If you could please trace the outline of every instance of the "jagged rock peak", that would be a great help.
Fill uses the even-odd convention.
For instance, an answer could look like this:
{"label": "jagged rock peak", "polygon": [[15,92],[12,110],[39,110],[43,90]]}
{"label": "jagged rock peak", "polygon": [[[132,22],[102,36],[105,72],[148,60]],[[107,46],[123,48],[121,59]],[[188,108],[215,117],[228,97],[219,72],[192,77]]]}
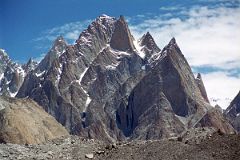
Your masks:
{"label": "jagged rock peak", "polygon": [[168,45],[176,45],[176,43],[177,45],[176,40],[174,36],[170,41]]}
{"label": "jagged rock peak", "polygon": [[7,57],[5,56],[9,57],[8,56],[4,49],[0,49],[0,54],[1,58],[2,56]]}
{"label": "jagged rock peak", "polygon": [[140,45],[142,46],[147,45],[151,42],[154,42],[155,43],[153,39],[153,38],[149,32],[148,32],[142,36],[139,41],[140,41]]}
{"label": "jagged rock peak", "polygon": [[117,20],[115,24],[115,28],[110,42],[110,46],[114,49],[115,49],[123,51],[130,51],[130,52],[134,50],[135,48],[133,42],[133,38],[130,32],[127,24],[124,17],[121,15],[119,19]]}
{"label": "jagged rock peak", "polygon": [[174,55],[177,54],[181,55],[182,58],[183,56],[185,63],[187,63],[186,58],[185,60],[184,56],[181,51],[177,43],[175,38],[173,37],[167,45],[163,48],[162,53],[167,53],[169,56],[170,53]]}
{"label": "jagged rock peak", "polygon": [[58,36],[55,40],[55,44],[57,42],[66,42],[63,36],[62,35]]}
{"label": "jagged rock peak", "polygon": [[38,63],[31,58],[30,58],[27,63],[23,65],[23,69],[27,72],[28,72],[35,69],[36,68]]}
{"label": "jagged rock peak", "polygon": [[162,51],[167,50],[172,48],[176,48],[179,52],[180,50],[180,54],[181,53],[180,49],[177,44],[176,39],[173,37],[169,42],[163,49]]}
{"label": "jagged rock peak", "polygon": [[108,42],[110,38],[111,37],[108,35],[112,34],[113,26],[113,25],[116,21],[116,18],[103,14],[95,19],[87,28],[87,29],[82,32],[81,33],[76,41],[76,43],[80,46],[92,46],[92,43],[97,43],[101,45],[102,45],[102,42],[99,41],[104,41],[107,39]]}
{"label": "jagged rock peak", "polygon": [[152,36],[148,31],[147,33],[142,36],[139,41],[140,46],[146,46],[148,50],[154,50],[156,52],[160,52],[160,50],[156,43],[155,42]]}
{"label": "jagged rock peak", "polygon": [[202,80],[201,74],[199,73],[198,73],[196,78],[200,80]]}
{"label": "jagged rock peak", "polygon": [[4,61],[6,63],[10,61],[10,59],[8,55],[4,49],[0,49],[0,61]]}
{"label": "jagged rock peak", "polygon": [[62,36],[58,36],[54,42],[53,45],[52,49],[56,49],[57,51],[57,48],[55,47],[60,46],[66,46],[67,44],[67,43],[63,37]]}
{"label": "jagged rock peak", "polygon": [[62,36],[58,36],[60,37],[57,37],[53,44],[51,49],[50,50],[46,55],[43,60],[39,63],[38,68],[38,70],[42,71],[50,68],[53,61],[63,54],[65,51],[67,47],[67,43],[66,42]]}
{"label": "jagged rock peak", "polygon": [[209,101],[205,87],[203,82],[202,77],[200,73],[198,73],[196,79],[195,79],[201,94],[205,101],[209,103]]}
{"label": "jagged rock peak", "polygon": [[32,58],[33,57],[29,58],[28,62],[25,64],[28,66],[33,64],[34,62]]}
{"label": "jagged rock peak", "polygon": [[123,15],[120,15],[119,20],[125,23],[126,23],[125,19]]}

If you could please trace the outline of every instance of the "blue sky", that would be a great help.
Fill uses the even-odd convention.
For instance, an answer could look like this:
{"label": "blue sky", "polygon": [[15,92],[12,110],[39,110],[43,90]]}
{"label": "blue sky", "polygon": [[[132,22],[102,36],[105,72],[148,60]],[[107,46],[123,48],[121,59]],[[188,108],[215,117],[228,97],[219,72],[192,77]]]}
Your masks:
{"label": "blue sky", "polygon": [[181,49],[192,67],[194,72],[199,72],[203,73],[203,77],[210,98],[217,99],[225,107],[228,100],[233,98],[240,88],[240,0],[184,0],[180,1],[160,0],[107,0],[103,1],[97,0],[41,0],[37,1],[33,0],[0,0],[0,48],[4,48],[12,59],[21,63],[25,62],[31,57],[40,60],[51,46],[53,41],[58,35],[62,35],[70,44],[75,41],[80,33],[99,15],[104,14],[115,17],[119,17],[119,15],[124,15],[128,21],[130,29],[135,38],[139,38],[143,34],[150,31],[160,48],[164,47],[172,37],[175,37]]}
{"label": "blue sky", "polygon": [[[83,27],[78,30],[81,30],[89,24],[83,22],[89,20],[91,20],[104,13],[117,18],[121,14],[128,17],[135,17],[138,15],[147,15],[151,16],[168,13],[169,10],[162,10],[159,8],[170,7],[178,7],[183,6],[189,8],[198,5],[206,5],[211,6],[217,3],[216,2],[196,1],[189,0],[181,1],[181,5],[177,1],[161,0],[163,1],[155,0],[150,1],[146,0],[129,1],[125,0],[107,0],[103,1],[97,0],[88,0],[84,1],[74,0],[43,0],[39,1],[29,0],[1,0],[0,8],[1,6],[1,36],[0,47],[5,49],[12,59],[24,62],[30,57],[37,57],[41,54],[47,52],[49,46],[51,42],[47,41],[41,41],[39,45],[38,37],[46,36],[43,33],[50,29],[70,23],[79,22],[83,24]],[[178,10],[170,10],[171,13],[177,14]]]}
{"label": "blue sky", "polygon": [[35,57],[42,53],[47,52],[47,47],[43,48],[39,46],[35,40],[39,37],[41,37],[41,33],[49,29],[69,23],[74,22],[83,21],[96,18],[98,16],[104,13],[109,15],[118,17],[121,14],[128,16],[135,16],[139,14],[144,14],[152,12],[159,12],[159,7],[163,5],[170,5],[174,2],[169,3],[165,3],[168,1],[164,1],[158,4],[158,0],[149,2],[146,0],[131,1],[123,0],[107,0],[103,1],[97,0],[88,0],[84,1],[76,0],[42,0],[38,1],[30,0],[1,0],[1,16],[2,14],[1,23],[1,31],[2,29],[1,38],[2,40],[0,46],[1,48],[5,48],[12,59],[18,60],[22,62],[27,60],[29,56],[30,57]]}

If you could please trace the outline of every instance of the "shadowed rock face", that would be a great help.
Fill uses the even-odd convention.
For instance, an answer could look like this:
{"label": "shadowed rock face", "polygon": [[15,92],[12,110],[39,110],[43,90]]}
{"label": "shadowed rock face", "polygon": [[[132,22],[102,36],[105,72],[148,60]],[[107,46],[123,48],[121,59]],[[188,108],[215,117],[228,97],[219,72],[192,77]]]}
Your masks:
{"label": "shadowed rock face", "polygon": [[[108,141],[132,139],[158,139],[164,137],[176,136],[185,130],[196,126],[212,107],[206,102],[187,62],[177,44],[174,37],[162,51],[156,45],[151,35],[147,33],[135,44],[126,22],[122,16],[118,19],[102,15],[90,24],[87,29],[82,32],[74,45],[67,45],[64,43],[54,43],[52,49],[35,70],[31,71],[26,77],[23,84],[16,97],[30,97],[39,104],[49,113],[55,117],[57,121],[64,125],[70,133],[83,136],[90,138],[96,138]],[[204,125],[214,126],[214,123],[210,122],[201,124]],[[38,67],[45,63],[46,59],[49,60],[46,66]],[[54,50],[54,48],[60,48],[62,51]],[[49,55],[59,55],[53,58]],[[217,114],[216,119],[219,118]]]}
{"label": "shadowed rock face", "polygon": [[67,136],[68,134],[67,130],[60,124],[51,116],[45,112],[42,108],[33,101],[29,99],[17,99],[4,97],[0,97],[0,142],[9,143],[26,144],[30,144],[41,143],[51,139],[58,138],[62,136]]}
{"label": "shadowed rock face", "polygon": [[239,92],[230,104],[228,108],[225,110],[224,114],[225,116],[230,122],[237,131],[240,132],[240,92]]}

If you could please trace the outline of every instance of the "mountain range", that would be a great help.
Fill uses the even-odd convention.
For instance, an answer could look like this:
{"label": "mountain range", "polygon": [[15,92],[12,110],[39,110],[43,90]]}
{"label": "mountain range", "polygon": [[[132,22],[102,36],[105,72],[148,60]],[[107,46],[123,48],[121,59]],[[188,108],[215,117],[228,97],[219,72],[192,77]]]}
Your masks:
{"label": "mountain range", "polygon": [[[133,36],[124,17],[115,18],[105,15],[101,15],[94,20],[80,35],[74,44],[67,44],[63,37],[58,37],[54,42],[52,47],[43,59],[38,63],[30,59],[26,64],[22,65],[12,62],[4,50],[0,50],[0,94],[4,96],[0,99],[0,104],[10,99],[5,96],[15,97],[13,101],[21,101],[26,98],[35,101],[31,102],[26,101],[23,103],[35,103],[58,121],[71,134],[107,141],[130,140],[142,140],[166,138],[179,136],[191,128],[200,127],[213,127],[224,133],[233,133],[237,130],[240,131],[240,104],[239,94],[232,102],[226,111],[222,112],[219,108],[211,106],[200,73],[195,77],[187,61],[174,38],[162,49],[158,47],[150,33],[146,32],[140,39],[136,40]],[[62,135],[66,135],[64,131]]]}

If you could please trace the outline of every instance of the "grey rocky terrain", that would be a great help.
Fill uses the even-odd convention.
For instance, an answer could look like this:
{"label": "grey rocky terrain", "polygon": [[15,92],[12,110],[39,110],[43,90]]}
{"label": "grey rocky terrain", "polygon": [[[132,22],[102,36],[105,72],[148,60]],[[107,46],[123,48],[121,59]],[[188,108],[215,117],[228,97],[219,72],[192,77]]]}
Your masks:
{"label": "grey rocky terrain", "polygon": [[30,59],[27,63],[22,65],[12,62],[4,51],[0,49],[0,95],[4,95],[0,99],[0,159],[104,159],[220,159],[235,159],[240,157],[239,135],[235,134],[239,127],[239,93],[224,114],[219,108],[210,106],[206,90],[200,73],[195,77],[175,38],[172,38],[164,48],[160,49],[148,31],[138,41],[134,38],[124,17],[117,18],[101,15],[94,20],[79,36],[74,44],[68,44],[61,35],[53,43],[51,48],[41,62],[37,63]]}
{"label": "grey rocky terrain", "polygon": [[182,138],[175,138],[156,140],[141,140],[126,142],[126,141],[115,143],[107,143],[91,139],[85,139],[78,136],[65,137],[49,141],[43,144],[33,145],[2,144],[0,144],[0,159],[5,160],[13,159],[32,160],[43,160],[47,159],[62,160],[71,159],[75,160],[100,159],[98,160],[106,159],[113,160],[111,159],[120,160],[144,160],[146,159],[181,160],[191,159],[196,160],[233,160],[238,159],[240,155],[240,139],[239,135],[225,135],[220,132],[216,132],[216,129],[202,128],[190,129]]}

